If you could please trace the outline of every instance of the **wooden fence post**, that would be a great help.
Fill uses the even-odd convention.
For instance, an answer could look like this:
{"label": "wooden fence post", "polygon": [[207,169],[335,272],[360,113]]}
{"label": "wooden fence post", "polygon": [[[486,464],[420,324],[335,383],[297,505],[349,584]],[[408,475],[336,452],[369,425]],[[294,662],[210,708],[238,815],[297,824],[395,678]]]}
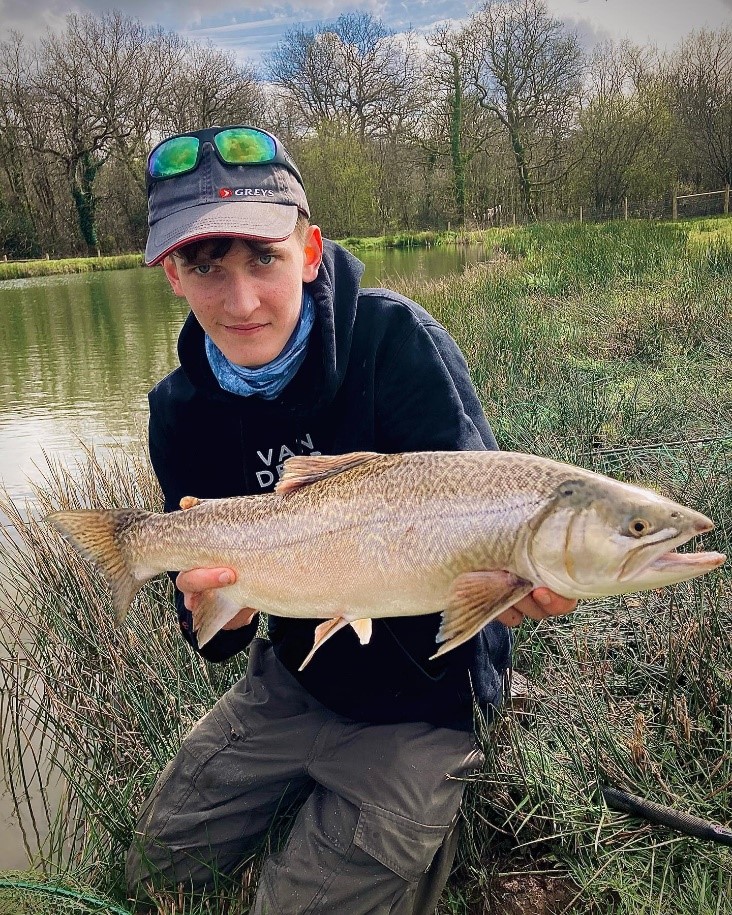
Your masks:
{"label": "wooden fence post", "polygon": [[628,198],[629,197],[625,196],[624,201],[624,217],[625,221],[628,221]]}
{"label": "wooden fence post", "polygon": [[579,211],[579,221],[581,225],[583,222],[583,208],[580,204]]}
{"label": "wooden fence post", "polygon": [[730,185],[726,183],[724,194],[724,214],[729,214],[730,200]]}
{"label": "wooden fence post", "polygon": [[675,222],[678,217],[677,191],[675,188],[673,192],[672,214],[672,218]]}

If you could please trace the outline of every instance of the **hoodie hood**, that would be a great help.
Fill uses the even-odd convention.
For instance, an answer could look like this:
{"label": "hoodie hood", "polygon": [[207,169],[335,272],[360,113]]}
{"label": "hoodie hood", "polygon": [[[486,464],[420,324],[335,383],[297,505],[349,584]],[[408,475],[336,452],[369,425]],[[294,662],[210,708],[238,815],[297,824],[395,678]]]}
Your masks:
{"label": "hoodie hood", "polygon": [[[310,413],[318,410],[332,401],[344,379],[350,357],[360,280],[364,270],[364,264],[338,244],[325,239],[323,257],[316,279],[306,287],[314,299],[316,318],[306,358],[301,368],[277,400],[290,409]],[[178,354],[181,367],[192,386],[218,399],[228,401],[240,399],[240,395],[232,394],[220,388],[208,362],[205,351],[205,334],[192,311],[185,321],[178,340]],[[255,396],[250,400],[260,400]]]}

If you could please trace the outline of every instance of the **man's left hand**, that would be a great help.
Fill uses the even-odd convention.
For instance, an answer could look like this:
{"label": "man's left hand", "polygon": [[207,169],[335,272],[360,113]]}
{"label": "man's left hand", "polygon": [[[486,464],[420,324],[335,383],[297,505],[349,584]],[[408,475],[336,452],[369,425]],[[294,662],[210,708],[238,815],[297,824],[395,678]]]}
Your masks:
{"label": "man's left hand", "polygon": [[499,616],[498,620],[509,626],[517,626],[527,617],[537,620],[542,620],[551,617],[564,615],[573,611],[577,605],[577,601],[563,597],[543,586],[533,591]]}

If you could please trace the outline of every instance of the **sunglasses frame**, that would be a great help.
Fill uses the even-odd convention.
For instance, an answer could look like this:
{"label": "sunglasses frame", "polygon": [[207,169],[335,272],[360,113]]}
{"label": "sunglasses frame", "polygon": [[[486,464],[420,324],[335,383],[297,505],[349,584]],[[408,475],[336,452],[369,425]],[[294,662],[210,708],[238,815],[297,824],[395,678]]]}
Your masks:
{"label": "sunglasses frame", "polygon": [[[157,144],[148,154],[146,166],[146,182],[148,190],[155,183],[180,177],[196,170],[200,164],[204,147],[208,143],[221,163],[226,166],[266,165],[277,164],[281,165],[293,174],[303,188],[303,180],[297,168],[278,139],[267,131],[250,125],[227,125],[210,127],[195,131],[190,131],[168,136]],[[265,136],[273,141],[275,146],[275,156],[263,162],[239,163],[227,162],[221,154],[215,142],[215,137],[222,132],[239,129],[248,130]],[[153,156],[157,150],[170,141],[186,137],[191,137],[198,140],[198,147],[195,163],[189,168],[169,176],[154,176],[150,170],[150,164]]]}

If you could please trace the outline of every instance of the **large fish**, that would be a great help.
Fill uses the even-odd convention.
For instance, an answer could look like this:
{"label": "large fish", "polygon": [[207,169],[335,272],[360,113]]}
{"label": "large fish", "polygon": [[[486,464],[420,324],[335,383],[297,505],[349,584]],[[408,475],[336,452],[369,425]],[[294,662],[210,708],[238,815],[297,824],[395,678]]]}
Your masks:
{"label": "large fish", "polygon": [[465,641],[535,587],[543,585],[570,599],[588,598],[651,589],[693,578],[722,565],[726,556],[711,552],[675,552],[676,547],[714,527],[707,517],[657,494],[577,467],[526,454],[491,452],[422,452],[387,455],[368,452],[288,459],[274,494],[214,500],[183,499],[189,509],[162,515],[136,509],[56,512],[48,519],[87,558],[99,567],[111,587],[117,618],[121,623],[135,594],[147,580],[166,570],[227,566],[237,571],[236,583],[210,592],[196,614],[198,641],[202,646],[244,606],[281,616],[321,619],[312,653],[338,629],[351,624],[364,644],[370,638],[372,618],[443,612],[435,658]]}

